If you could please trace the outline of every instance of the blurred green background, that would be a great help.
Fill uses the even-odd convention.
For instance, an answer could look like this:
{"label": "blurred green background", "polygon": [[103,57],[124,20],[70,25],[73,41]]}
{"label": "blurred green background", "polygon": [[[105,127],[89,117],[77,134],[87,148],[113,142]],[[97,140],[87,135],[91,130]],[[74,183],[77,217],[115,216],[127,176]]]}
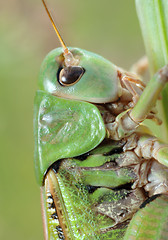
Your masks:
{"label": "blurred green background", "polygon": [[[0,78],[1,88],[0,101],[1,105],[0,126],[1,171],[0,176],[0,239],[5,240],[14,239],[34,240],[43,239],[43,235],[40,205],[40,196],[39,187],[36,182],[34,173],[33,158],[33,100],[35,92],[37,88],[37,81],[39,69],[44,56],[52,49],[60,46],[54,31],[40,0],[10,0],[6,1],[1,1],[0,16]],[[144,54],[144,49],[137,17],[136,14],[134,0],[106,0],[102,1],[90,0],[81,1],[73,0],[48,0],[48,4],[53,13],[62,35],[67,45],[83,48],[100,54],[107,58],[117,65],[127,69],[139,58]]]}

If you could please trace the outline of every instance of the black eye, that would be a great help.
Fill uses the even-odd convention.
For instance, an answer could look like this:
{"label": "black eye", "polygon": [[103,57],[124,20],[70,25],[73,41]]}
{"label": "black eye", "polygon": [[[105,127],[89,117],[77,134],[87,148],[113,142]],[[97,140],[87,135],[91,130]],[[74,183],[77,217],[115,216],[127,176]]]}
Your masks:
{"label": "black eye", "polygon": [[79,81],[82,76],[83,75],[85,71],[82,67],[78,66],[69,66],[71,67],[67,67],[61,68],[63,69],[59,72],[58,76],[58,80],[61,85],[65,86],[69,86],[74,84]]}

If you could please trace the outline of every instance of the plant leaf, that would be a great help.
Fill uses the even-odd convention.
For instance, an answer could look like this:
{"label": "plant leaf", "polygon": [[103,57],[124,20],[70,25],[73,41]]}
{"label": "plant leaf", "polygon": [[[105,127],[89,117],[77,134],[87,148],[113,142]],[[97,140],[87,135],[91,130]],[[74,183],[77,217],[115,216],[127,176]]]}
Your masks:
{"label": "plant leaf", "polygon": [[[168,63],[168,5],[168,0],[136,0],[136,6],[144,41],[147,55],[149,60],[150,71],[151,75],[152,75],[162,67]],[[150,127],[154,133],[159,137],[168,142],[168,114],[167,110],[168,96],[168,86],[166,86],[162,92],[162,100],[158,102],[157,106],[158,112],[158,116],[162,119],[163,123],[162,125],[158,127],[150,123]]]}

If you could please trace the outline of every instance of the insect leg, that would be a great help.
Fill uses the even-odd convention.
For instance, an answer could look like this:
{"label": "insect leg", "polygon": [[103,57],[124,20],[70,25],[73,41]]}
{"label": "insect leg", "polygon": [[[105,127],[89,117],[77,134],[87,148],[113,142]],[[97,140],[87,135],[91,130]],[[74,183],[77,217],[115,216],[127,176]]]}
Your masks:
{"label": "insect leg", "polygon": [[137,142],[137,146],[134,150],[134,151],[137,155],[142,157],[146,159],[150,159],[153,158],[157,160],[159,162],[167,167],[168,167],[168,145],[159,140],[155,137],[148,135],[143,135],[145,136],[140,136],[139,140]]}
{"label": "insect leg", "polygon": [[[133,187],[141,187],[143,186],[150,196],[157,194],[168,194],[168,145],[167,145],[159,140],[155,137],[147,134],[143,135],[136,133],[137,134],[132,134],[128,139],[127,137],[127,142],[123,149],[125,151],[124,155],[125,154],[133,151],[139,159],[139,163],[136,168],[137,168],[137,175],[139,176]],[[123,164],[122,158],[120,156],[119,161],[121,158],[121,164]],[[128,165],[133,163],[128,161]],[[138,161],[134,162],[138,164]],[[126,165],[125,161],[124,164]]]}
{"label": "insect leg", "polygon": [[122,139],[123,137],[131,135],[143,120],[145,120],[150,113],[151,110],[155,104],[161,92],[168,80],[168,65],[166,65],[158,71],[150,81],[143,92],[135,106],[130,110],[126,111],[122,113],[117,116],[115,122],[106,125],[107,129],[107,136],[112,139],[117,140]]}
{"label": "insect leg", "polygon": [[139,99],[140,95],[141,95],[143,90],[144,90],[145,86],[142,81],[138,79],[133,76],[124,75],[122,78],[122,81],[127,89],[132,95],[132,100],[134,105],[136,104]]}
{"label": "insect leg", "polygon": [[161,92],[165,85],[168,81],[168,65],[166,65],[159,71],[158,71],[150,81],[143,92],[139,100],[136,105],[130,112],[130,118],[137,123],[140,122],[142,122],[147,116],[152,108],[155,104]]}
{"label": "insect leg", "polygon": [[45,179],[45,186],[43,186],[41,190],[42,196],[42,206],[44,218],[43,216],[43,222],[45,234],[45,240],[59,239],[63,239],[67,240],[69,239],[69,235],[72,234],[72,230],[69,223],[68,219],[67,214],[64,207],[64,201],[63,201],[58,182],[57,175],[51,170],[49,170]]}

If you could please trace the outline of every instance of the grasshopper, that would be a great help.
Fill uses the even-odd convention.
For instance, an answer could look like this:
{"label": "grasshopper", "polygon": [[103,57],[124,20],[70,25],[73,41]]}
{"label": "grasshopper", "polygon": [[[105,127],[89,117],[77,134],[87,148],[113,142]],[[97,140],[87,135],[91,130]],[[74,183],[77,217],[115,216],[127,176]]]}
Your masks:
{"label": "grasshopper", "polygon": [[[160,227],[161,220],[165,219],[164,226],[168,218],[167,210],[168,178],[168,145],[151,135],[149,130],[142,124],[145,119],[151,119],[160,123],[155,113],[154,106],[161,92],[168,80],[168,65],[164,66],[154,75],[146,86],[137,75],[126,71],[116,66],[109,61],[98,55],[79,48],[72,48],[66,46],[56,26],[44,0],[42,0],[49,17],[60,40],[62,48],[58,48],[50,52],[43,61],[40,72],[39,89],[35,97],[34,131],[35,139],[35,168],[37,180],[41,188],[43,221],[45,238],[50,240],[61,239],[139,239],[138,226],[144,225],[144,239],[153,239],[157,235],[159,240],[167,234],[166,227]],[[152,225],[148,212],[152,212],[160,204],[166,208],[158,208],[160,212],[155,214],[156,224]],[[150,231],[152,227],[156,230]]]}

